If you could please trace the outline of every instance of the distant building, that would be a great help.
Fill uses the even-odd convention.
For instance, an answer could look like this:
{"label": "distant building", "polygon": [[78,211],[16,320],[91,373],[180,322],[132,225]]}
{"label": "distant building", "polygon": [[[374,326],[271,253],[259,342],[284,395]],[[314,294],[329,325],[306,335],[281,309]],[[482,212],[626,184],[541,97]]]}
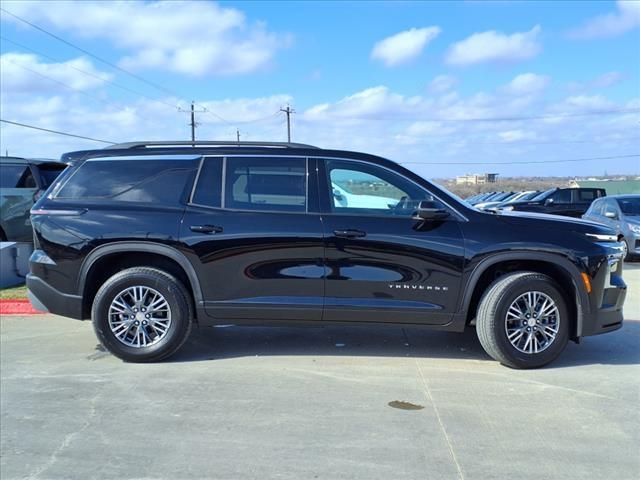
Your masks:
{"label": "distant building", "polygon": [[496,183],[499,173],[486,173],[484,174],[469,174],[461,176],[456,177],[456,184],[461,185],[479,185],[489,183]]}
{"label": "distant building", "polygon": [[594,188],[604,188],[607,195],[630,194],[640,194],[640,179],[630,180],[583,180],[576,179],[572,181],[570,185],[571,187]]}

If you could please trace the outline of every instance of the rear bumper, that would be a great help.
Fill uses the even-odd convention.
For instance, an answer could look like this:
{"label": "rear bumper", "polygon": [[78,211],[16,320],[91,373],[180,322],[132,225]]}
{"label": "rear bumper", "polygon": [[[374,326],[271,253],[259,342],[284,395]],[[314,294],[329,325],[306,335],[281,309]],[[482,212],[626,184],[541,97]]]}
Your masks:
{"label": "rear bumper", "polygon": [[28,290],[29,299],[36,308],[47,311],[54,314],[81,320],[83,319],[82,310],[82,297],[74,295],[65,294],[57,290],[40,278],[30,273],[26,278],[26,283]]}

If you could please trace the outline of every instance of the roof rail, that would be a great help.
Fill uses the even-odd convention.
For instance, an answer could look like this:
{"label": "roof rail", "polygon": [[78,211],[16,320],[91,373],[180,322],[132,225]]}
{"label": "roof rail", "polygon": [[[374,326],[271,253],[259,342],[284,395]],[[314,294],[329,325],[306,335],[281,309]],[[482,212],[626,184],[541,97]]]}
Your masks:
{"label": "roof rail", "polygon": [[193,147],[204,146],[228,147],[241,146],[269,147],[284,148],[310,148],[317,149],[318,147],[306,144],[285,142],[280,142],[238,141],[138,141],[134,142],[129,142],[111,145],[104,149],[133,149],[153,147],[191,146]]}

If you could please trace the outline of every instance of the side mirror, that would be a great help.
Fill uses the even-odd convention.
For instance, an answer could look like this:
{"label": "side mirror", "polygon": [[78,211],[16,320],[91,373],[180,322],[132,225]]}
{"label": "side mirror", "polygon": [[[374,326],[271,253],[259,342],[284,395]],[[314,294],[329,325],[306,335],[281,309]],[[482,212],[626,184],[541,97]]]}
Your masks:
{"label": "side mirror", "polygon": [[338,200],[342,200],[343,198],[343,197],[339,190],[335,189],[333,191],[333,197]]}
{"label": "side mirror", "polygon": [[616,213],[614,212],[605,212],[605,217],[612,219],[616,219],[618,218]]}
{"label": "side mirror", "polygon": [[424,200],[420,202],[420,203],[413,217],[416,220],[430,221],[437,220],[441,220],[449,216],[449,212],[443,208],[439,202]]}
{"label": "side mirror", "polygon": [[554,203],[554,199],[552,198],[547,198],[544,203],[545,206],[548,206],[553,204]]}

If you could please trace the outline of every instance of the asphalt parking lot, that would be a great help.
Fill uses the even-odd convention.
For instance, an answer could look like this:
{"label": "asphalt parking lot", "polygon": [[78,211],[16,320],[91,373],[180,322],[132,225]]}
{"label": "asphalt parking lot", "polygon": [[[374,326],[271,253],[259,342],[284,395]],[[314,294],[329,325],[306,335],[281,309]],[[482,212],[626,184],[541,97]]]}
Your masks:
{"label": "asphalt parking lot", "polygon": [[472,330],[462,335],[414,329],[359,327],[339,328],[215,328],[196,333],[180,354],[164,363],[147,365],[125,364],[97,348],[91,324],[53,316],[5,317],[1,319],[1,442],[0,479],[181,478],[260,479],[538,479],[543,478],[640,479],[640,264],[626,264],[625,278],[629,286],[625,326],[615,333],[585,339],[581,345],[570,343],[562,358],[543,370],[517,371],[502,367],[484,354]]}

